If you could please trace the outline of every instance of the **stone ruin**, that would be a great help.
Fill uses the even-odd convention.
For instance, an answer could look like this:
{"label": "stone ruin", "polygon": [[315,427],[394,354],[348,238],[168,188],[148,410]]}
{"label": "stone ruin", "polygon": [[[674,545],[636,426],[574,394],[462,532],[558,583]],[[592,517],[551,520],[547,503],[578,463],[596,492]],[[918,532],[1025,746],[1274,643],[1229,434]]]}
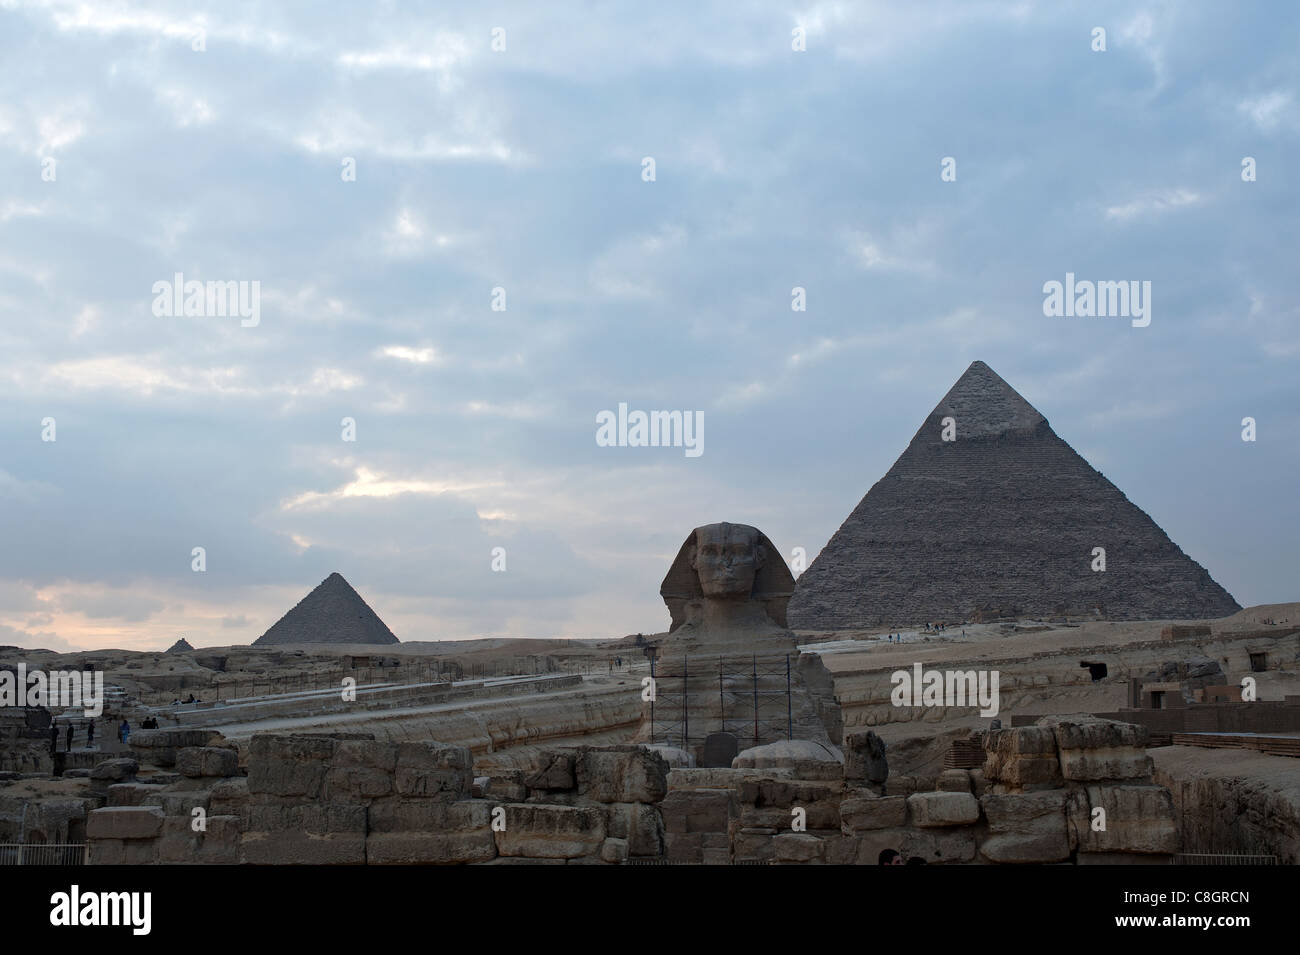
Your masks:
{"label": "stone ruin", "polygon": [[[362,735],[255,735],[243,756],[215,735],[200,745],[164,729],[140,752],[171,760],[174,772],[153,783],[138,779],[135,759],[111,760],[95,769],[93,783],[106,805],[85,815],[90,863],[355,864],[611,864],[656,860],[680,863],[875,864],[883,848],[942,864],[1166,862],[1179,846],[1169,790],[1154,784],[1142,728],[1090,717],[1048,717],[1034,726],[990,731],[982,737],[987,759],[982,770],[948,770],[936,777],[889,777],[885,747],[873,731],[848,736],[842,761],[832,748],[792,740],[739,753],[731,768],[673,767],[663,753],[643,745],[563,747],[542,753],[533,766],[476,778],[468,749],[434,742],[396,743]],[[202,808],[206,826],[196,832],[194,810]]]}

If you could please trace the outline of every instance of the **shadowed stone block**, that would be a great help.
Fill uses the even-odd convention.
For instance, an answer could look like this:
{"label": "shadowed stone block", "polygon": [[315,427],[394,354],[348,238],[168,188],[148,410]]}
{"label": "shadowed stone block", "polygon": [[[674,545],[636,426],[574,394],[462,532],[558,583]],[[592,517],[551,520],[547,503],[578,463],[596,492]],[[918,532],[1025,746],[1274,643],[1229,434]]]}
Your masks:
{"label": "shadowed stone block", "polygon": [[536,858],[574,858],[598,852],[606,837],[605,814],[601,808],[553,806],[534,804],[507,804],[505,808],[505,831],[494,832],[498,853],[503,856],[520,856]]}
{"label": "shadowed stone block", "polygon": [[916,793],[906,798],[913,825],[923,828],[957,826],[976,822],[980,815],[980,803],[969,793],[936,792]]}
{"label": "shadowed stone block", "polygon": [[155,807],[113,807],[92,811],[87,818],[87,836],[89,840],[102,839],[125,840],[140,839],[153,839],[161,832],[164,818],[162,810]]}
{"label": "shadowed stone block", "polygon": [[907,796],[853,797],[844,799],[840,806],[842,830],[846,835],[862,831],[901,827],[907,823]]}

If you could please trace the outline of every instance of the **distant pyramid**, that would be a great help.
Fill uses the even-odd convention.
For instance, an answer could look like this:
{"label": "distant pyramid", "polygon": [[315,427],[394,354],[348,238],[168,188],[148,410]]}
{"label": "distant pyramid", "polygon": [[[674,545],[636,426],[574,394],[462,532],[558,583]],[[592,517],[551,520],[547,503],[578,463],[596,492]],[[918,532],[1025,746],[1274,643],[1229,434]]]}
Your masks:
{"label": "distant pyramid", "polygon": [[262,646],[307,643],[330,644],[360,644],[389,645],[401,642],[340,574],[335,572],[324,580],[255,642],[253,646]]}
{"label": "distant pyramid", "polygon": [[[1110,619],[1208,618],[1235,613],[1240,605],[1198,564],[1182,552],[1154,522],[1053,432],[1045,418],[986,365],[976,360],[931,413],[889,472],[869,491],[798,581],[788,608],[789,625],[796,629],[845,629],[1022,616],[1098,613]],[[1094,547],[1105,548],[1106,570],[1091,569]],[[955,419],[956,439],[943,441],[943,418]]]}
{"label": "distant pyramid", "polygon": [[194,649],[184,638],[180,638],[165,652],[170,653],[175,653],[188,652]]}

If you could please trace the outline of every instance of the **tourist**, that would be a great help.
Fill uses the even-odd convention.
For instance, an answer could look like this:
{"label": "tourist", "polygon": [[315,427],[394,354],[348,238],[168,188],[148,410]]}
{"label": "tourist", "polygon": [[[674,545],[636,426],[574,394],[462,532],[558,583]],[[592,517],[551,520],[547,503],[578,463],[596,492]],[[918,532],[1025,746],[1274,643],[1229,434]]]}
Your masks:
{"label": "tourist", "polygon": [[66,732],[66,750],[70,752],[72,748],[74,733],[73,723],[69,722]]}
{"label": "tourist", "polygon": [[58,739],[58,731],[57,726],[51,725],[50,734],[51,732],[50,743],[50,753],[52,757],[57,753]]}
{"label": "tourist", "polygon": [[900,865],[904,864],[903,858],[897,850],[888,848],[883,850],[879,853],[878,860],[878,865]]}
{"label": "tourist", "polygon": [[119,728],[119,738],[122,743],[127,743],[131,730],[129,722],[124,718]]}
{"label": "tourist", "polygon": [[87,731],[87,747],[92,749],[94,743],[95,723],[94,719],[91,719],[88,724]]}

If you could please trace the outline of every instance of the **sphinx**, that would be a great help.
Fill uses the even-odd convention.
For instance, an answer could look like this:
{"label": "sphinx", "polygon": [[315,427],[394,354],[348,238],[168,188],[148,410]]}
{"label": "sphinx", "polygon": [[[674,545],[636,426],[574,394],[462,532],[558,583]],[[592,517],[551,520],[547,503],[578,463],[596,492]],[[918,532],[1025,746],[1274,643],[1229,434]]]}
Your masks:
{"label": "sphinx", "polygon": [[794,589],[794,578],[772,542],[754,526],[722,522],[696,527],[683,543],[659,590],[671,616],[670,635],[715,636],[786,633],[786,608]]}

